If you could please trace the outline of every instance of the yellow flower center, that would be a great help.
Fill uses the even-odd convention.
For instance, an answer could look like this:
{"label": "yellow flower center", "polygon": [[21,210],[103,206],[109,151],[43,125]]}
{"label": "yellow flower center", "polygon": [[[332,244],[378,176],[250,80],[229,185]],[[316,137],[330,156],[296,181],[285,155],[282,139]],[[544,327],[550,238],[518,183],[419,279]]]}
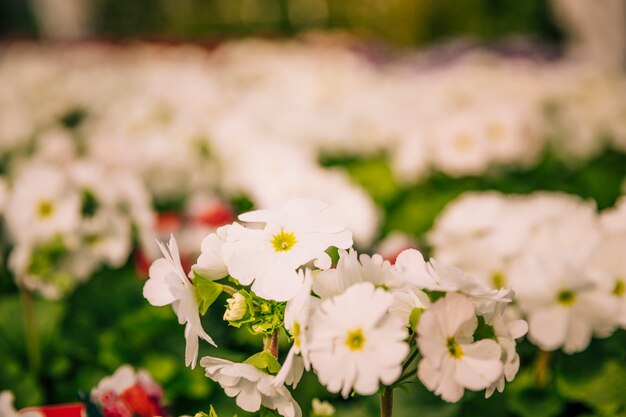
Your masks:
{"label": "yellow flower center", "polygon": [[349,331],[345,341],[345,345],[352,351],[357,351],[362,350],[366,340],[364,336],[361,328],[357,328],[359,329]]}
{"label": "yellow flower center", "polygon": [[302,346],[301,345],[301,343],[300,334],[301,334],[300,323],[296,321],[295,320],[293,327],[293,332],[294,344],[298,347]]}
{"label": "yellow flower center", "polygon": [[564,306],[570,306],[575,302],[576,298],[576,294],[573,292],[569,290],[563,290],[557,295],[557,299],[560,304]]}
{"label": "yellow flower center", "polygon": [[475,145],[473,138],[468,134],[462,133],[456,136],[453,143],[455,148],[459,151],[462,152],[470,151]]}
{"label": "yellow flower center", "polygon": [[494,122],[490,124],[489,124],[486,129],[486,133],[488,138],[495,141],[502,139],[504,135],[504,128],[500,123]]}
{"label": "yellow flower center", "polygon": [[272,240],[271,243],[276,253],[277,252],[286,252],[292,249],[297,242],[295,234],[291,232],[287,232],[282,228],[280,232],[272,236]]}
{"label": "yellow flower center", "polygon": [[458,359],[462,357],[463,356],[463,352],[460,346],[456,341],[454,337],[448,337],[446,341],[446,346],[450,355],[451,356],[456,359]]}
{"label": "yellow flower center", "polygon": [[504,275],[504,274],[499,271],[494,271],[491,277],[491,281],[493,286],[493,288],[498,289],[504,288],[506,285],[506,279]]}
{"label": "yellow flower center", "polygon": [[54,207],[53,203],[48,200],[43,200],[39,202],[39,203],[37,211],[40,218],[45,219],[50,217],[54,212]]}
{"label": "yellow flower center", "polygon": [[623,278],[617,278],[615,286],[612,292],[612,294],[618,297],[621,297],[626,291],[626,285]]}

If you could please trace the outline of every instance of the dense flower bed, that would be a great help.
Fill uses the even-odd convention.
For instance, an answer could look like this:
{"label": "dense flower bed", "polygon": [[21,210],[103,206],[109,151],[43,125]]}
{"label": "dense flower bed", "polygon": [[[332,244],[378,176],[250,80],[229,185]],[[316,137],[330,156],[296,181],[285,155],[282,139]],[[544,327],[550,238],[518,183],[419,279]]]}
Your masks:
{"label": "dense flower bed", "polygon": [[[22,406],[72,400],[75,389],[96,386],[97,380],[127,362],[150,369],[183,413],[207,408],[210,402],[230,412],[232,406],[205,378],[181,365],[195,365],[200,351],[207,375],[235,395],[223,376],[226,368],[248,383],[278,378],[265,361],[261,371],[236,367],[255,350],[251,334],[271,336],[279,327],[294,338],[293,311],[309,301],[327,306],[311,312],[312,351],[281,341],[291,361],[301,357],[328,391],[371,395],[382,385],[393,385],[410,368],[424,386],[455,406],[434,402],[440,410],[467,415],[486,406],[483,398],[462,391],[471,390],[505,391],[490,398],[496,414],[541,415],[616,414],[626,406],[610,387],[626,380],[623,349],[626,206],[619,198],[626,171],[626,78],[622,70],[568,58],[548,59],[535,51],[507,55],[477,48],[437,50],[382,59],[373,50],[327,37],[286,42],[254,40],[224,43],[211,50],[190,46],[85,44],[72,46],[4,45],[0,60],[0,102],[0,208],[4,255],[0,333],[8,335],[0,350],[7,371],[0,375],[0,388],[14,389]],[[213,342],[202,326],[219,328],[222,314],[194,318],[177,307],[177,321],[187,325],[185,362],[174,315],[141,302],[141,286],[155,287],[154,265],[164,261],[153,238],[168,240],[171,232],[177,237],[163,253],[178,269],[184,285],[190,268],[206,278],[234,277],[244,288],[218,299],[228,306],[223,319],[238,329],[232,337],[219,330],[226,360],[197,345],[197,337]],[[309,252],[277,266],[269,252],[257,251],[265,238],[238,225],[220,229],[251,208],[274,208],[301,196],[332,204],[360,254],[344,239],[306,241]],[[363,379],[327,368],[334,354],[323,342],[340,336],[356,344],[372,335],[355,331],[382,333],[380,350],[397,352]],[[452,358],[484,340],[491,371],[478,381],[459,373],[452,383],[429,341],[446,332],[457,342],[444,344]],[[365,301],[395,315],[371,317],[372,327],[360,323],[372,310],[355,315],[352,332],[320,326],[346,311],[357,312]],[[288,390],[270,389],[260,403],[285,415],[297,415],[298,407]],[[500,319],[477,301],[506,287],[514,290],[513,304]],[[291,231],[271,230],[275,253],[289,251],[307,230],[295,222]],[[333,400],[312,377],[305,377],[295,396],[302,405],[316,396]],[[399,398],[398,407],[431,407],[435,397],[420,390]],[[269,301],[279,318],[272,329],[268,317],[251,316],[246,306],[260,300]],[[338,247],[332,270],[325,257],[313,279],[301,269],[330,247]],[[477,281],[461,285],[441,263],[425,261],[411,246],[447,265],[458,266]],[[368,401],[338,400],[339,413],[367,413]],[[438,330],[435,317],[449,315],[448,305],[458,307],[459,325]],[[252,213],[239,220],[272,224],[275,218]],[[156,306],[174,302],[148,290],[145,297]],[[253,412],[257,401],[247,397],[236,404]],[[421,358],[418,373],[411,365],[409,347]],[[516,352],[515,341],[526,333],[522,320],[528,320],[528,336]],[[224,257],[216,273],[215,257]]]}

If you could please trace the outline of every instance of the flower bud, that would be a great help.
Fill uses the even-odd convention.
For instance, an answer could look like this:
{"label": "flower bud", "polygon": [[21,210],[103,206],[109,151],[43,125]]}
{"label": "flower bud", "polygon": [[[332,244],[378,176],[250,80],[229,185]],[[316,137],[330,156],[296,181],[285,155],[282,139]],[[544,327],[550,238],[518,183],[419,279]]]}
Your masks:
{"label": "flower bud", "polygon": [[226,321],[234,321],[241,320],[245,315],[248,308],[245,297],[241,293],[237,292],[231,298],[227,299],[227,308],[224,314],[223,319]]}
{"label": "flower bud", "polygon": [[335,409],[329,402],[325,401],[321,401],[317,398],[312,399],[312,411],[314,416],[319,417],[331,417],[335,415]]}

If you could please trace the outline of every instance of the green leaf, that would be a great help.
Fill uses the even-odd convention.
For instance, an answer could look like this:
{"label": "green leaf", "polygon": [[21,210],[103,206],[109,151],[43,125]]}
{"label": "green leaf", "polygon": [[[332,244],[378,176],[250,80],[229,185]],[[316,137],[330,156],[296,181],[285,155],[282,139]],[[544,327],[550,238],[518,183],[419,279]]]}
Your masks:
{"label": "green leaf", "polygon": [[419,322],[420,318],[424,311],[424,309],[420,308],[413,308],[413,309],[410,314],[409,318],[410,328],[415,331]]}
{"label": "green leaf", "polygon": [[507,386],[508,396],[508,405],[510,410],[522,417],[551,417],[559,415],[563,410],[565,406],[564,402],[554,391],[551,387],[541,388],[536,386],[534,374],[530,368],[519,372],[515,380]]}
{"label": "green leaf", "polygon": [[274,375],[277,374],[281,367],[274,356],[269,352],[269,351],[265,350],[250,357],[243,362],[249,364],[253,366],[262,371],[266,371],[269,373]]}
{"label": "green leaf", "polygon": [[626,408],[626,398],[623,393],[626,385],[626,366],[614,358],[610,358],[597,365],[597,369],[587,369],[589,364],[594,363],[583,359],[578,361],[567,360],[559,367],[556,377],[556,386],[559,393],[565,397],[588,405],[596,410],[601,414],[607,414],[612,415],[621,409]]}
{"label": "green leaf", "polygon": [[220,284],[204,278],[194,273],[194,278],[193,282],[200,313],[204,316],[208,309],[215,301],[222,292],[224,287]]}

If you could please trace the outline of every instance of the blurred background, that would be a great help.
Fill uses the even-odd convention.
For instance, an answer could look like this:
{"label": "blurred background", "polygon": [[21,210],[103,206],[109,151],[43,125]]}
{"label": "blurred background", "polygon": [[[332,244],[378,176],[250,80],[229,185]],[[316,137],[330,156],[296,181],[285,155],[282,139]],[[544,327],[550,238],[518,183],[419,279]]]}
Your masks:
{"label": "blurred background", "polygon": [[[220,416],[245,415],[200,371],[184,368],[184,334],[170,308],[151,307],[141,295],[150,262],[159,256],[154,240],[176,234],[187,267],[196,261],[202,237],[251,208],[267,207],[297,196],[313,197],[338,205],[347,215],[359,250],[382,253],[391,261],[402,248],[415,247],[431,252],[427,234],[446,205],[469,190],[527,194],[539,190],[569,193],[592,202],[599,210],[613,207],[623,193],[626,173],[626,2],[622,0],[561,0],[547,1],[461,0],[453,2],[423,0],[1,0],[0,5],[0,269],[0,388],[14,391],[17,407],[73,402],[79,389],[88,390],[124,363],[149,370],[162,386],[175,415],[192,414],[214,404]],[[524,377],[517,387],[486,402],[482,393],[467,393],[463,403],[446,404],[423,388],[412,387],[398,393],[397,416],[496,416],[619,415],[594,414],[606,398],[588,401],[586,388],[553,393],[524,386]],[[309,374],[294,393],[307,416],[313,397],[332,401],[341,417],[377,415],[377,397],[341,399],[328,393]],[[227,328],[218,309],[204,318],[205,327],[220,346],[219,356],[241,361],[257,350],[261,342],[245,332]],[[623,330],[600,348],[624,359]],[[581,358],[561,354],[560,367],[571,370]],[[533,362],[536,353],[528,342],[521,347],[522,361]],[[626,370],[608,384],[626,380]],[[526,408],[534,401],[547,407]],[[200,354],[217,354],[205,346]]]}
{"label": "blurred background", "polygon": [[182,0],[178,2],[142,0],[130,2],[119,0],[68,0],[60,3],[48,0],[5,0],[0,7],[0,34],[6,37],[29,38],[63,38],[148,39],[208,42],[236,37],[255,36],[285,37],[313,30],[345,30],[358,36],[396,46],[409,47],[462,36],[483,40],[500,40],[504,37],[524,35],[556,46],[563,36],[551,16],[551,3],[537,0],[515,3],[505,1],[465,0],[449,4],[428,0],[416,1],[400,0],[363,2],[354,0],[327,1],[311,0],[253,0],[218,1]]}

